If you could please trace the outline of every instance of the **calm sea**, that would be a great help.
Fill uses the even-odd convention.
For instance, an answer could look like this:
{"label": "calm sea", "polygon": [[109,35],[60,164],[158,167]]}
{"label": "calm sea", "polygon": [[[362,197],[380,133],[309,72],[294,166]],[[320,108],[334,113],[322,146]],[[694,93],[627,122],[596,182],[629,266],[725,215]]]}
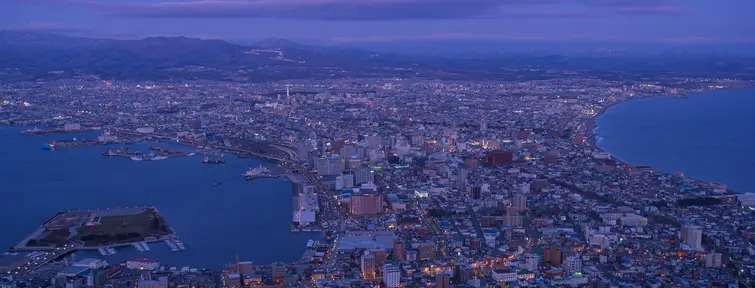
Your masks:
{"label": "calm sea", "polygon": [[[242,261],[253,261],[259,264],[267,264],[277,261],[295,261],[301,257],[308,239],[320,237],[318,233],[292,233],[289,229],[292,208],[291,183],[276,179],[261,179],[247,182],[240,176],[247,168],[264,163],[254,159],[242,159],[226,156],[228,163],[224,165],[201,164],[202,155],[155,161],[134,161],[123,158],[108,158],[101,155],[105,147],[97,147],[43,151],[40,145],[45,142],[97,137],[97,133],[73,135],[39,136],[22,135],[20,127],[0,127],[0,194],[2,205],[0,212],[0,247],[10,247],[59,211],[141,206],[155,206],[182,238],[188,249],[180,252],[170,252],[164,243],[151,244],[151,252],[138,252],[131,247],[121,249],[114,255],[104,258],[113,263],[133,257],[147,257],[157,259],[168,265],[217,269],[235,260],[237,253]],[[189,147],[159,143],[163,147],[191,151],[196,149]],[[148,153],[148,143],[126,147]],[[215,181],[223,181],[224,185],[214,186]],[[94,251],[90,256],[103,257]],[[116,149],[125,146],[109,146]]]}
{"label": "calm sea", "polygon": [[738,192],[755,192],[755,95],[755,91],[716,91],[711,92],[691,94],[681,98],[648,98],[629,101],[610,108],[597,121],[598,146],[621,160],[633,164],[650,166],[662,171],[672,173],[681,172],[692,178],[725,184]]}

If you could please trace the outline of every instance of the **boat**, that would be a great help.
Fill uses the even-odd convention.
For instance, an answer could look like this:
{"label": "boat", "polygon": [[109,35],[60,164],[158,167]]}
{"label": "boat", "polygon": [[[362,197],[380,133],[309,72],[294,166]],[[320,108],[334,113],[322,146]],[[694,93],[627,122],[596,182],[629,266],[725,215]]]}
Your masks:
{"label": "boat", "polygon": [[160,155],[153,157],[152,160],[163,160],[168,159],[168,157]]}
{"label": "boat", "polygon": [[144,159],[143,157],[136,155],[132,156],[131,155],[130,159],[136,161],[143,161]]}
{"label": "boat", "polygon": [[107,250],[104,248],[98,248],[99,253],[104,256],[109,255]]}
{"label": "boat", "polygon": [[214,186],[219,186],[223,184],[223,182],[221,181],[216,181],[218,182],[214,182]]}
{"label": "boat", "polygon": [[178,246],[171,240],[165,240],[166,245],[169,246],[170,251],[174,252],[179,250]]}
{"label": "boat", "polygon": [[114,248],[109,247],[108,246],[107,251],[109,254],[107,255],[112,255],[116,253],[116,250]]}
{"label": "boat", "polygon": [[224,164],[225,162],[225,161],[222,154],[218,159],[211,160],[208,156],[205,156],[203,160],[203,163],[206,164]]}
{"label": "boat", "polygon": [[158,146],[149,146],[149,150],[158,151],[162,150],[162,148]]}
{"label": "boat", "polygon": [[184,243],[180,240],[174,240],[176,245],[179,250],[184,250],[185,248],[185,247]]}
{"label": "boat", "polygon": [[117,153],[115,151],[111,150],[107,150],[102,154],[105,156],[112,157],[117,155]]}

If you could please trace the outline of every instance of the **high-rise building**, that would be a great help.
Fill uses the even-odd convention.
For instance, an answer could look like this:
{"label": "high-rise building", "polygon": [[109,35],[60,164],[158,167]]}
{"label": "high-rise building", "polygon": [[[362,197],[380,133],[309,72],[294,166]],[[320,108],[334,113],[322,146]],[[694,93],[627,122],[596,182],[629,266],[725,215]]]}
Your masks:
{"label": "high-rise building", "polygon": [[497,150],[499,151],[490,151],[486,152],[485,157],[485,164],[488,166],[499,166],[509,164],[513,162],[513,154],[512,152]]}
{"label": "high-rise building", "polygon": [[522,211],[527,209],[527,206],[526,195],[522,194],[515,194],[513,197],[512,202],[512,206],[516,208],[518,211]]}
{"label": "high-rise building", "polygon": [[434,244],[435,243],[428,242],[427,243],[423,243],[418,247],[419,251],[419,256],[420,260],[430,260],[435,259],[436,253],[436,248]]}
{"label": "high-rise building", "polygon": [[539,258],[536,254],[528,253],[524,255],[524,269],[532,271],[537,271],[539,266],[538,267],[539,263],[538,262]]}
{"label": "high-rise building", "polygon": [[545,247],[544,250],[544,262],[548,262],[553,266],[561,266],[562,262],[562,256],[561,249],[560,249],[556,247]]}
{"label": "high-rise building", "polygon": [[717,268],[722,266],[722,254],[718,253],[710,253],[706,255],[706,267],[713,267]]}
{"label": "high-rise building", "polygon": [[340,156],[346,159],[355,158],[360,158],[357,151],[357,146],[355,145],[346,145],[342,146],[339,152]]}
{"label": "high-rise building", "polygon": [[361,255],[360,264],[363,279],[374,279],[376,275],[376,265],[375,256],[366,251],[365,250],[365,254]]}
{"label": "high-rise building", "polygon": [[480,186],[475,186],[470,188],[469,194],[470,198],[477,200],[482,198],[482,187]]}
{"label": "high-rise building", "polygon": [[367,146],[367,147],[373,149],[378,149],[380,146],[382,142],[381,137],[378,135],[371,135],[366,138]]}
{"label": "high-rise building", "polygon": [[582,262],[579,256],[578,255],[574,255],[572,256],[566,257],[563,262],[562,267],[568,275],[569,274],[573,274],[573,273],[581,271],[582,267]]}
{"label": "high-rise building", "polygon": [[474,271],[472,267],[470,265],[466,264],[460,264],[455,267],[455,271],[456,281],[459,283],[466,283],[474,278]]}
{"label": "high-rise building", "polygon": [[320,157],[315,160],[315,168],[318,175],[335,175],[342,174],[344,167],[344,161],[340,156],[336,156],[330,155],[331,156]]}
{"label": "high-rise building", "polygon": [[362,194],[360,195],[351,195],[349,202],[349,208],[352,215],[370,215],[381,214],[383,211],[383,200],[382,195],[378,194]]}
{"label": "high-rise building", "polygon": [[458,172],[457,179],[457,189],[461,191],[462,191],[466,188],[467,184],[468,174],[468,170],[465,168],[460,168]]}
{"label": "high-rise building", "polygon": [[401,270],[397,265],[390,263],[386,263],[383,270],[383,281],[387,288],[395,288],[400,286]]}
{"label": "high-rise building", "polygon": [[354,175],[350,173],[346,172],[345,173],[336,177],[335,189],[338,190],[342,190],[342,189],[354,187]]}
{"label": "high-rise building", "polygon": [[689,245],[692,250],[698,251],[702,251],[702,231],[699,227],[695,226],[686,226],[682,228],[681,235],[682,241]]}
{"label": "high-rise building", "polygon": [[395,241],[393,246],[392,253],[392,259],[395,261],[403,261],[405,258],[405,244],[401,242],[397,241]]}
{"label": "high-rise building", "polygon": [[354,170],[354,185],[359,185],[365,183],[370,183],[375,181],[375,178],[374,171],[367,167],[360,167]]}
{"label": "high-rise building", "polygon": [[448,274],[444,273],[438,273],[435,278],[435,287],[438,288],[449,288],[450,286],[450,278]]}
{"label": "high-rise building", "polygon": [[370,250],[370,254],[373,254],[375,257],[375,263],[376,267],[381,267],[385,265],[387,258],[387,252],[384,248],[380,248],[378,249]]}

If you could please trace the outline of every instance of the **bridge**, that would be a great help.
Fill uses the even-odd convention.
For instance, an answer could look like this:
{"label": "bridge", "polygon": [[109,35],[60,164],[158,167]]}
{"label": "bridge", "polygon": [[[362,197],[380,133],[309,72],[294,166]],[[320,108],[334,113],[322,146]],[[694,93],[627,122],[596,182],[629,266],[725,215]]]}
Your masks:
{"label": "bridge", "polygon": [[8,273],[12,275],[22,275],[34,271],[42,266],[70,253],[74,252],[80,248],[80,246],[73,244],[68,244],[62,247],[58,247],[53,250],[44,253],[33,258],[29,258],[27,262],[16,268],[9,271]]}

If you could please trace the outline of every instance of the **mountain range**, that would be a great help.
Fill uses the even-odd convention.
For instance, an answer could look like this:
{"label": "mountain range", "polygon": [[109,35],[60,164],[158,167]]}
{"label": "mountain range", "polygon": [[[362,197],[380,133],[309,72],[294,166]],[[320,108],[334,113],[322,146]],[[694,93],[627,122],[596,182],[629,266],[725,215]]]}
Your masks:
{"label": "mountain range", "polygon": [[603,52],[594,56],[574,56],[554,55],[539,51],[535,52],[481,55],[470,55],[463,57],[412,56],[395,53],[380,53],[355,48],[325,47],[301,44],[279,38],[271,38],[248,45],[241,45],[219,40],[204,40],[181,37],[153,37],[137,40],[94,39],[24,31],[2,30],[0,34],[0,72],[0,77],[11,75],[20,79],[90,75],[94,74],[104,78],[155,80],[173,78],[258,81],[288,79],[308,79],[366,77],[415,77],[461,79],[476,79],[538,77],[547,77],[545,70],[560,69],[588,72],[609,71],[675,72],[679,74],[701,73],[714,76],[723,73],[739,75],[750,75],[755,64],[753,58],[722,55],[689,55],[677,53],[646,57],[626,56]]}

